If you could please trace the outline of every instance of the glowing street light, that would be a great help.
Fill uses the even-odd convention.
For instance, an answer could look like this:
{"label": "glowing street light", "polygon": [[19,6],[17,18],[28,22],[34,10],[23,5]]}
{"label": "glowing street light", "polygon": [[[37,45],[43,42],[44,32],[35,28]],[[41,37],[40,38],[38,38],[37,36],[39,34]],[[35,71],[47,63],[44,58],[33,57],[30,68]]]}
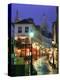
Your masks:
{"label": "glowing street light", "polygon": [[52,41],[52,44],[55,45],[55,41]]}
{"label": "glowing street light", "polygon": [[35,35],[34,34],[33,32],[30,32],[29,35],[31,38]]}
{"label": "glowing street light", "polygon": [[19,38],[16,36],[15,39],[16,40]]}

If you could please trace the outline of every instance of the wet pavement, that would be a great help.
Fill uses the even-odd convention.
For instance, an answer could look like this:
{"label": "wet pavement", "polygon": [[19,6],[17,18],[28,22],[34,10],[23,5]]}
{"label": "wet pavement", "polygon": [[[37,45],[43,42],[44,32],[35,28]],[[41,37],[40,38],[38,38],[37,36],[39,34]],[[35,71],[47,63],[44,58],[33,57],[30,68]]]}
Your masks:
{"label": "wet pavement", "polygon": [[56,68],[52,68],[52,67],[49,63],[49,62],[46,58],[46,56],[44,56],[34,62],[33,65],[36,71],[37,71],[37,75],[50,74],[56,74],[57,73],[57,69]]}

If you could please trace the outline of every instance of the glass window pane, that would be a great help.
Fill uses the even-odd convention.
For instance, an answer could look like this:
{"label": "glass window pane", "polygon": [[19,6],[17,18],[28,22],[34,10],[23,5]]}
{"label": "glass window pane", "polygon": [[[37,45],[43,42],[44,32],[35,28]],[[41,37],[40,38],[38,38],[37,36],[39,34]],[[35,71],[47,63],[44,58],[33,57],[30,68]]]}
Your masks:
{"label": "glass window pane", "polygon": [[29,27],[25,27],[25,32],[28,33],[29,31]]}
{"label": "glass window pane", "polygon": [[18,27],[18,33],[21,33],[22,31],[22,27]]}

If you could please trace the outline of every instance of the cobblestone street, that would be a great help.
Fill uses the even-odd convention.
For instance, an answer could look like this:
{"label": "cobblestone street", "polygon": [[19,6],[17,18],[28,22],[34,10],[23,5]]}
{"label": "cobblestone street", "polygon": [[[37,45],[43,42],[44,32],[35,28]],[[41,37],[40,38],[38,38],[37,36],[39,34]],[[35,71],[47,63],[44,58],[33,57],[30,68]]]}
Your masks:
{"label": "cobblestone street", "polygon": [[36,70],[38,75],[45,74],[56,74],[57,73],[57,69],[52,68],[52,66],[51,66],[46,58],[46,57],[47,56],[43,57],[34,62],[34,64],[33,65]]}

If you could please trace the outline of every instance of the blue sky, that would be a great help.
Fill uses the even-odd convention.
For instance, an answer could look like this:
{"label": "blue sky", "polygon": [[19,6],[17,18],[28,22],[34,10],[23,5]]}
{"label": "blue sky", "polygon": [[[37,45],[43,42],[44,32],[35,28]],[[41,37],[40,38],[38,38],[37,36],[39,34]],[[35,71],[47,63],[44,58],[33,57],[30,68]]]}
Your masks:
{"label": "blue sky", "polygon": [[53,23],[56,19],[56,6],[48,6],[38,5],[34,5],[20,4],[12,4],[12,18],[11,19],[13,23],[16,17],[16,13],[18,9],[18,15],[21,21],[23,19],[32,18],[33,19],[35,24],[37,25],[41,25],[41,23],[45,20],[47,22],[49,30],[50,32],[52,29],[52,21]]}

